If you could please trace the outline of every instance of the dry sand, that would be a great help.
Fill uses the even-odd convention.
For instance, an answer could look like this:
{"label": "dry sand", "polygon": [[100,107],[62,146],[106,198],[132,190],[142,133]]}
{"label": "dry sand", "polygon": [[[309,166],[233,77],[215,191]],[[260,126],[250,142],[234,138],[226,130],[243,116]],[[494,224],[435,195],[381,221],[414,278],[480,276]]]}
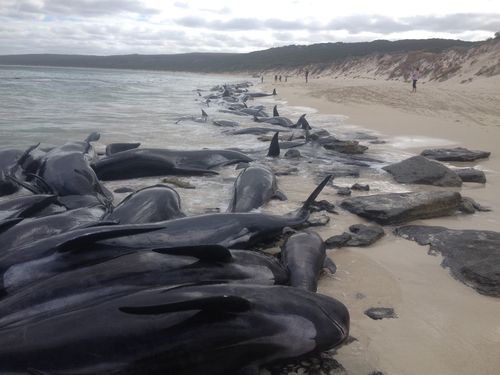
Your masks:
{"label": "dry sand", "polygon": [[[319,291],[336,297],[348,306],[351,314],[351,335],[359,340],[340,348],[337,358],[351,375],[367,375],[376,369],[386,375],[421,374],[455,375],[460,374],[500,374],[500,299],[483,296],[453,278],[440,265],[442,257],[427,255],[428,248],[392,235],[392,227],[385,227],[387,235],[370,248],[345,248],[328,252],[338,267],[337,274],[321,278]],[[486,185],[467,183],[458,191],[493,209],[491,213],[478,213],[473,215],[417,221],[415,224],[440,225],[456,229],[484,229],[500,231],[498,216],[500,209],[500,76],[462,84],[455,82],[439,83],[419,82],[417,94],[411,94],[411,84],[407,82],[358,79],[311,78],[308,84],[297,78],[276,84],[265,83],[265,89],[277,88],[279,100],[285,100],[288,105],[313,107],[321,113],[346,115],[345,123],[376,131],[389,143],[378,147],[403,149],[408,153],[417,154],[425,148],[460,146],[493,152],[489,159],[467,164],[486,171]],[[318,230],[324,239],[347,230],[349,225],[364,220],[343,211],[329,225]],[[372,306],[393,307],[398,315],[397,319],[372,320],[363,314],[364,310]],[[289,197],[297,199],[313,187],[312,181],[310,186],[296,188],[298,193],[291,192]],[[333,202],[340,200],[331,190],[321,197]],[[419,186],[402,186],[402,190],[419,190],[432,188]],[[291,177],[282,177],[280,183],[291,182]],[[377,181],[362,181],[376,185]]]}

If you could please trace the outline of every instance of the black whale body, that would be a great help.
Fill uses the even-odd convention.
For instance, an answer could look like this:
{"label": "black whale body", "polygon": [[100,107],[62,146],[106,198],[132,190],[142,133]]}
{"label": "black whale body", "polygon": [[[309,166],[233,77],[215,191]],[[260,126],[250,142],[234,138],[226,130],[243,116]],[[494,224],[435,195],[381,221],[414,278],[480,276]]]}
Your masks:
{"label": "black whale body", "polygon": [[215,174],[211,169],[220,166],[234,164],[240,162],[250,162],[252,159],[238,151],[228,150],[201,150],[183,151],[160,149],[134,149],[120,152],[104,158],[93,164],[93,167],[98,177],[102,180],[113,180],[175,174],[186,175]]}
{"label": "black whale body", "polygon": [[302,356],[329,349],[342,343],[348,337],[349,314],[344,305],[332,298],[290,287],[229,284],[217,285],[196,285],[145,290],[105,301],[70,312],[32,319],[19,326],[7,327],[0,330],[0,374],[25,374],[28,367],[50,375],[103,374],[193,375],[202,373],[207,375],[232,374],[242,369],[254,368],[257,372],[259,365]]}
{"label": "black whale body", "polygon": [[[47,316],[63,310],[68,311],[118,295],[129,294],[138,290],[162,286],[211,282],[231,282],[266,285],[283,284],[288,283],[288,274],[275,257],[255,251],[237,250],[229,250],[220,246],[199,246],[186,248],[144,249],[125,253],[94,265],[76,264],[76,259],[60,259],[51,266],[55,269],[59,268],[60,272],[18,291],[0,303],[0,328],[7,325],[20,324],[27,319],[43,315]],[[69,266],[67,272],[64,268],[64,261]]]}

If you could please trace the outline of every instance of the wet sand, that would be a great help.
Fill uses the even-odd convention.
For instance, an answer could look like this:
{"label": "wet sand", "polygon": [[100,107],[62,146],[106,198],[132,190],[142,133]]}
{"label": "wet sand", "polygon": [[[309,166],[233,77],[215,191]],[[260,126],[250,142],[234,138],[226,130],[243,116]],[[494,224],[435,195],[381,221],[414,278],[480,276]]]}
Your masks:
{"label": "wet sand", "polygon": [[[391,226],[385,226],[386,237],[368,248],[345,248],[329,251],[329,255],[338,266],[337,274],[321,277],[319,292],[334,296],[347,305],[351,314],[351,335],[358,340],[339,349],[337,358],[351,375],[367,374],[377,370],[387,375],[438,374],[442,375],[473,374],[500,374],[500,299],[483,296],[455,279],[440,264],[443,257],[427,255],[428,247],[393,236]],[[311,79],[307,85],[302,80],[292,79],[275,85],[265,84],[264,89],[278,88],[277,100],[284,101],[290,106],[313,107],[321,113],[344,115],[344,123],[377,132],[388,143],[372,147],[391,149],[413,155],[426,148],[449,147],[459,146],[493,152],[490,158],[473,163],[455,163],[451,166],[473,166],[486,172],[487,181],[486,185],[467,183],[456,191],[492,208],[493,212],[417,221],[413,224],[439,225],[455,229],[482,229],[500,231],[498,216],[500,209],[500,91],[500,79],[494,77],[464,85],[455,82],[419,84],[417,94],[410,94],[410,83],[395,81],[323,79]],[[324,239],[347,230],[349,225],[366,221],[339,209],[340,215],[332,215],[330,225],[316,229]],[[313,182],[298,186],[294,177],[280,177],[279,183],[287,186],[290,200],[298,200],[313,187]],[[372,320],[363,313],[368,307],[393,307],[398,315],[397,319]],[[368,194],[383,192],[383,184],[362,175],[360,179],[341,179],[334,181],[340,185],[348,185],[357,181],[370,184],[371,190]],[[335,202],[342,201],[333,189],[326,189],[320,198]],[[426,186],[400,185],[401,191],[440,189]]]}

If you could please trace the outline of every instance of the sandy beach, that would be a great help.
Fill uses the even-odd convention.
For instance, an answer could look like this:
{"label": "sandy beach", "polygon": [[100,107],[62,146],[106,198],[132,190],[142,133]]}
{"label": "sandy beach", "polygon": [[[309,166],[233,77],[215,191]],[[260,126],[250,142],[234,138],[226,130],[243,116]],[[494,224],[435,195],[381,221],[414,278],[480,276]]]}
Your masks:
{"label": "sandy beach", "polygon": [[[335,275],[326,275],[321,279],[319,291],[336,297],[346,304],[351,314],[351,335],[357,340],[339,349],[337,358],[351,375],[368,374],[379,370],[385,375],[441,374],[498,374],[500,370],[500,299],[484,296],[453,278],[441,265],[442,257],[427,255],[428,247],[393,236],[391,226],[386,226],[384,239],[367,248],[344,248],[328,252],[339,268]],[[288,78],[288,82],[271,83],[269,76],[263,86],[267,90],[277,87],[278,99],[291,106],[310,107],[322,114],[344,115],[344,123],[376,132],[387,143],[373,147],[402,150],[410,155],[418,155],[424,148],[455,147],[492,151],[490,158],[473,163],[448,163],[449,166],[472,166],[485,171],[487,184],[464,183],[457,191],[491,208],[492,212],[416,221],[411,224],[438,225],[454,229],[479,229],[499,231],[498,213],[500,209],[500,145],[500,76],[475,80],[465,84],[451,80],[440,83],[419,81],[417,93],[412,95],[410,82],[375,79],[349,79],[329,77],[310,77],[309,83],[305,83],[303,77]],[[333,216],[329,225],[318,230],[324,239],[347,230],[349,225],[366,221],[339,208],[340,215]],[[397,319],[372,320],[362,313],[372,306],[393,307],[398,315]],[[371,184],[370,194],[381,193],[381,185],[362,174],[358,182]],[[401,191],[437,190],[445,188],[401,184]],[[341,198],[330,191],[323,194],[322,198],[339,204]],[[279,182],[287,184],[289,177],[282,177]]]}

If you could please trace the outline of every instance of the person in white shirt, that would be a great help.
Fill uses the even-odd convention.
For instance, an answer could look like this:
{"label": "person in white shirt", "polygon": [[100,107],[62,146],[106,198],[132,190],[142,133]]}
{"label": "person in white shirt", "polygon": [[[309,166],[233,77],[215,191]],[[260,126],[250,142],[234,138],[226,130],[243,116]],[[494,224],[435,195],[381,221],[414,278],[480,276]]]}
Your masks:
{"label": "person in white shirt", "polygon": [[419,78],[419,68],[417,68],[413,70],[411,74],[412,84],[412,93],[415,93],[416,91],[416,87],[417,81]]}

